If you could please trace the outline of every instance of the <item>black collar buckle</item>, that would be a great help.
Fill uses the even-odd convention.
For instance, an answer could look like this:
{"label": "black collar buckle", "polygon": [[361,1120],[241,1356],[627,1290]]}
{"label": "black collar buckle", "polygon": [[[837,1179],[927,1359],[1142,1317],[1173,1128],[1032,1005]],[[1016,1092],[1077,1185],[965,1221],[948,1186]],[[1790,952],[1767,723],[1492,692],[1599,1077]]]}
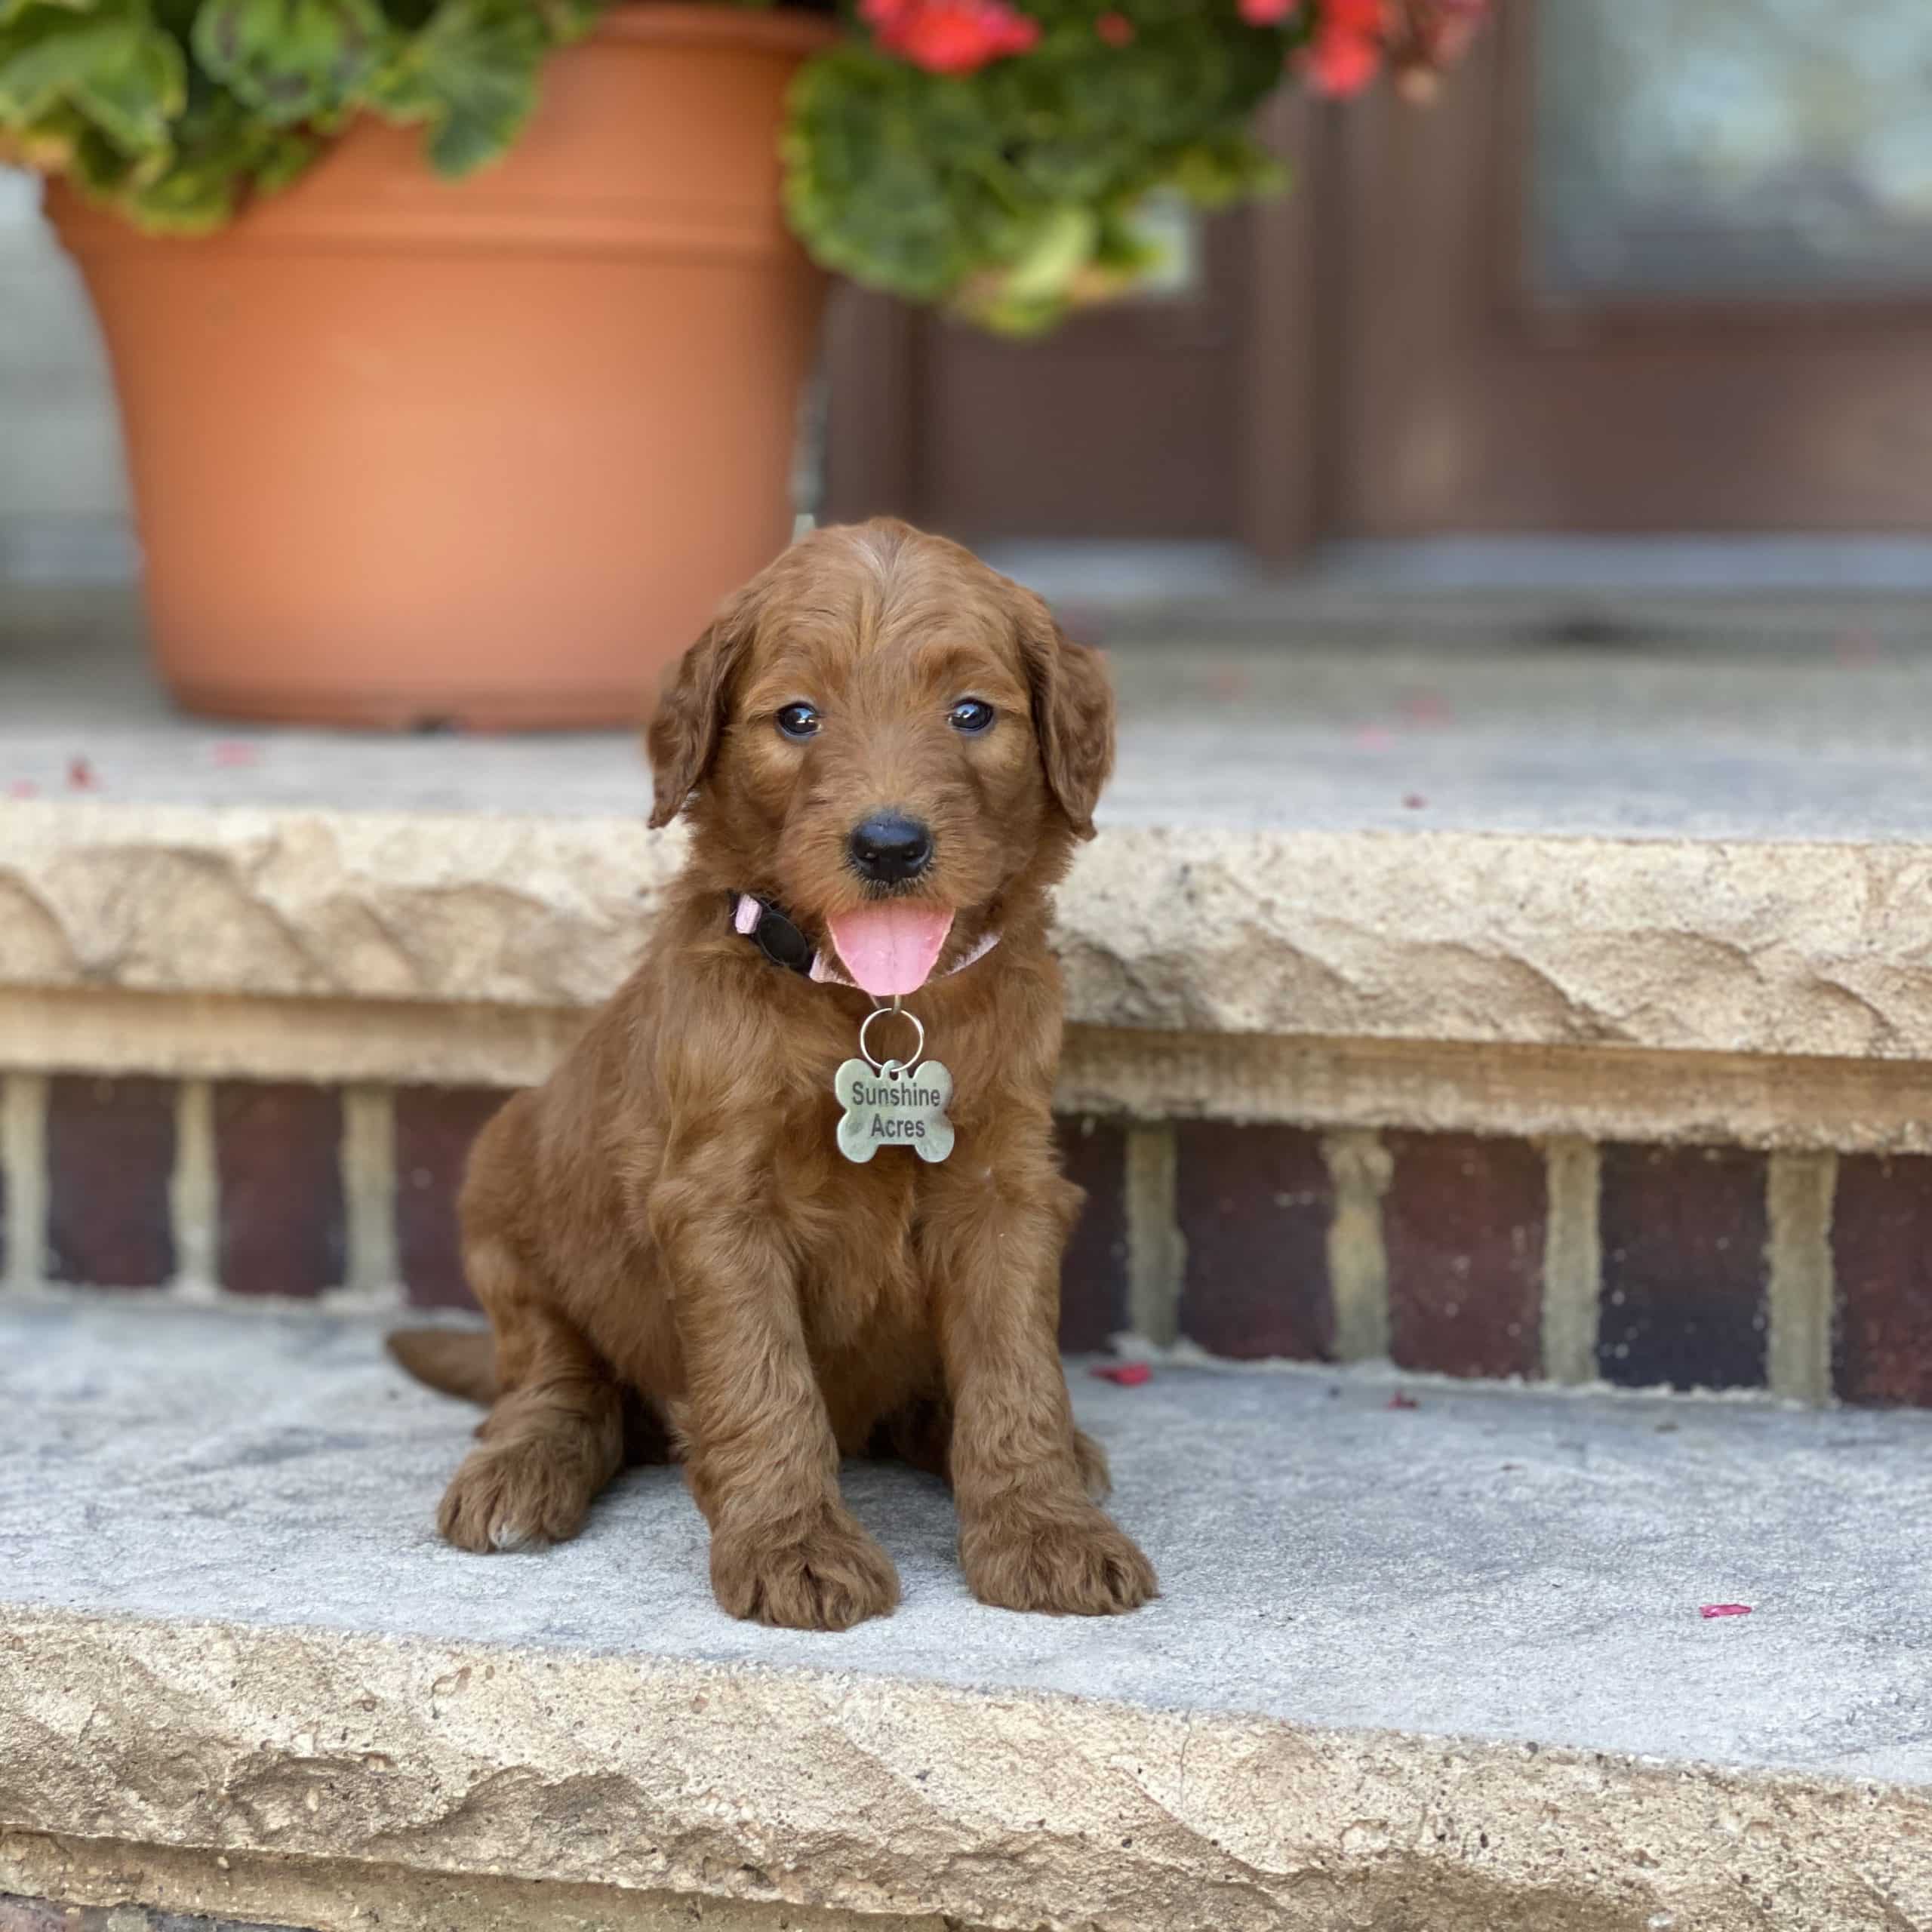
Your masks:
{"label": "black collar buckle", "polygon": [[748,935],[766,958],[777,965],[802,976],[810,976],[817,950],[801,929],[779,907],[763,898],[756,898],[758,916]]}

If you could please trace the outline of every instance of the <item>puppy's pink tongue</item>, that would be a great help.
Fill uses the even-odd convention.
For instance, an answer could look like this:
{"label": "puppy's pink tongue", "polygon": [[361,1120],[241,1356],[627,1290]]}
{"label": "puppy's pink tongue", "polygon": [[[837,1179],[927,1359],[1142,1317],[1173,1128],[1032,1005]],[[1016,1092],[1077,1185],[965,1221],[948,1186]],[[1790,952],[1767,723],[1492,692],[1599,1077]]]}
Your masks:
{"label": "puppy's pink tongue", "polygon": [[890,902],[865,906],[829,921],[834,945],[848,972],[860,988],[878,998],[915,992],[925,982],[946,942],[955,915],[951,911],[921,903]]}

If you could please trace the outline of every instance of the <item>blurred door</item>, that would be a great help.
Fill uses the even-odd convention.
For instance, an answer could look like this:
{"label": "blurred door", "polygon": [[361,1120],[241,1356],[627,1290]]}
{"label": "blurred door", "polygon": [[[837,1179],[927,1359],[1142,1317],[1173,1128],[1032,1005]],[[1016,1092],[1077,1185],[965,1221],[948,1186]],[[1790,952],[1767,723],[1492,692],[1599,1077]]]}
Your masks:
{"label": "blurred door", "polygon": [[828,497],[836,512],[889,506],[972,537],[1225,537],[1279,555],[1318,535],[1404,537],[1457,531],[1932,531],[1932,3],[1909,0],[1499,0],[1497,24],[1426,112],[1384,97],[1334,109],[1282,106],[1274,134],[1302,167],[1298,192],[1213,233],[1184,291],[1082,322],[1038,344],[1006,345],[879,303],[848,311],[835,366]]}
{"label": "blurred door", "polygon": [[[998,538],[1156,537],[1230,540],[1272,554],[1298,547],[1315,517],[1311,437],[1318,278],[1312,272],[1318,202],[1303,194],[1204,222],[1179,208],[1151,211],[1170,266],[1146,292],[1029,340],[1010,341],[848,288],[838,291],[830,324],[823,513],[839,518],[890,511],[974,541]],[[1284,155],[1306,164],[1315,145],[1313,115],[1286,97],[1269,109],[1264,132]]]}
{"label": "blurred door", "polygon": [[1932,5],[1903,0],[1507,0],[1474,71],[1452,78],[1431,114],[1380,101],[1344,125],[1348,338],[1336,515],[1349,532],[1397,537],[1440,531],[1923,531],[1932,527]]}

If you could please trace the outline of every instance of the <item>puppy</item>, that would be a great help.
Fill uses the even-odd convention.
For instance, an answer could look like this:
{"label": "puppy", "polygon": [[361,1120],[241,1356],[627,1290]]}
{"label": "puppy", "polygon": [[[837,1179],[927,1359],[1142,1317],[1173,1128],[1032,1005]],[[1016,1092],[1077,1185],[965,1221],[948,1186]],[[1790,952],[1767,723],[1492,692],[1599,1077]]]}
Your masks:
{"label": "puppy", "polygon": [[1112,758],[1113,701],[1101,658],[1063,637],[1041,601],[949,543],[879,521],[808,535],[732,598],[671,675],[648,733],[657,827],[686,816],[690,851],[640,964],[546,1086],[512,1098],[478,1140],[460,1203],[465,1265],[494,1337],[414,1331],[392,1346],[420,1379],[491,1405],[441,1506],[439,1527],[459,1547],[485,1552],[567,1540],[626,1456],[679,1459],[711,1531],[711,1583],[728,1613],[775,1625],[838,1630],[894,1608],[900,1591],[893,1564],[840,1500],[841,1457],[890,1454],[944,1475],[953,1490],[965,1579],[982,1601],[1018,1610],[1094,1614],[1128,1611],[1157,1593],[1149,1561],[1097,1506],[1108,1486],[1103,1453],[1075,1427],[1056,1340],[1061,1253],[1081,1196],[1060,1174],[1049,1113],[1063,1034],[1061,981],[1048,943],[1049,893],[1091,822]]}

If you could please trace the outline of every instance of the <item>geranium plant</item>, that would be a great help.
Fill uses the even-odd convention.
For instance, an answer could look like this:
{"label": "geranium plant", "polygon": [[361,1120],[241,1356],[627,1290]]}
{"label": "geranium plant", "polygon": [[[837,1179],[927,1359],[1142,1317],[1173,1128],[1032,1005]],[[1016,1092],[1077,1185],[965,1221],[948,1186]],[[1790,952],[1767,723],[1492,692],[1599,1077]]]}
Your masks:
{"label": "geranium plant", "polygon": [[[1169,189],[1212,206],[1275,182],[1276,166],[1248,131],[1255,109],[1287,74],[1331,94],[1356,92],[1385,69],[1419,80],[1457,51],[1485,0],[858,0],[844,38],[808,63],[795,87],[786,144],[787,209],[795,231],[819,260],[862,281],[1013,331],[1046,326],[1072,305],[1122,290],[1150,264],[1133,215],[1150,192]],[[195,232],[220,226],[248,198],[291,182],[351,117],[365,112],[424,127],[429,165],[454,177],[487,164],[511,143],[536,102],[545,55],[591,29],[608,0],[0,0],[0,143],[150,230]]]}

